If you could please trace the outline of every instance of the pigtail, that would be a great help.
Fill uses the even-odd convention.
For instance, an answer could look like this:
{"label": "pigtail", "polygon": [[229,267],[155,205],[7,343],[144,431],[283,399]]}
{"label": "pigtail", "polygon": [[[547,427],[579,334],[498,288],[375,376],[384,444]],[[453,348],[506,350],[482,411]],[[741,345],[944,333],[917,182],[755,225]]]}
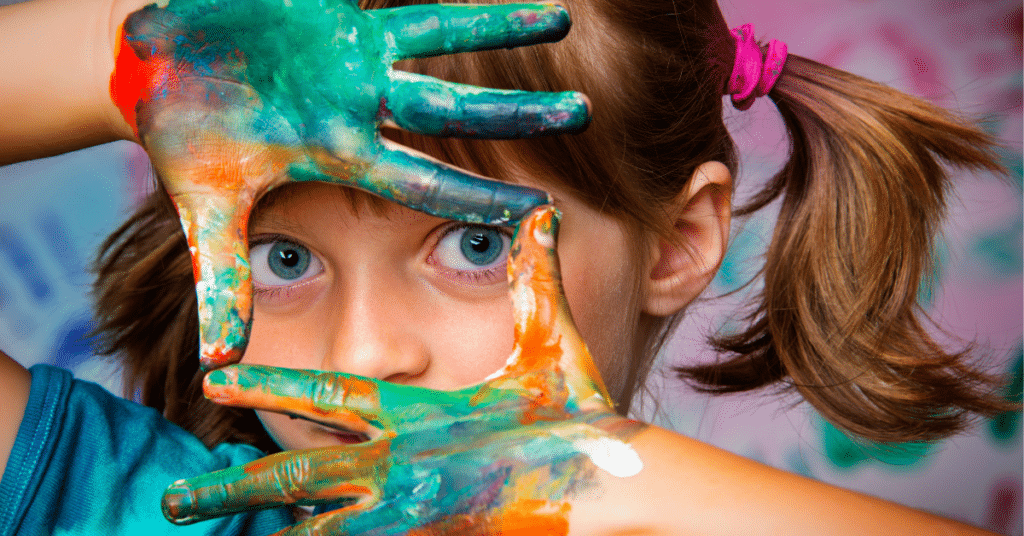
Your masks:
{"label": "pigtail", "polygon": [[789,162],[752,201],[735,212],[746,216],[782,196],[780,212],[762,271],[764,285],[745,331],[716,338],[712,345],[731,356],[724,363],[680,369],[681,376],[712,392],[744,391],[786,380],[829,421],[863,438],[880,441],[932,440],[962,429],[971,413],[991,415],[1006,409],[993,394],[999,383],[968,363],[970,348],[949,354],[927,331],[928,320],[916,299],[923,276],[932,272],[933,239],[940,225],[950,180],[942,164],[998,171],[990,137],[944,110],[869,80],[790,54],[781,77],[770,94],[784,119],[791,145]]}

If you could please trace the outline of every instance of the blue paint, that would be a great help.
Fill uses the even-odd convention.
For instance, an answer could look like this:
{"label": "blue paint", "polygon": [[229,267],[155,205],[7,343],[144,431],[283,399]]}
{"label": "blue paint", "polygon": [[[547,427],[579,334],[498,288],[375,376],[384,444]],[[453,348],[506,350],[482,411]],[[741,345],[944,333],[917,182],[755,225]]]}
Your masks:
{"label": "blue paint", "polygon": [[80,256],[74,240],[68,233],[68,227],[62,217],[57,213],[51,210],[46,210],[37,216],[36,221],[39,232],[49,248],[53,256],[61,267],[67,279],[75,282],[85,280],[85,264]]}
{"label": "blue paint", "polygon": [[80,316],[64,324],[56,337],[57,343],[52,355],[51,361],[54,365],[67,369],[71,369],[94,356],[91,334],[96,327],[93,321],[86,316]]}
{"label": "blue paint", "polygon": [[30,253],[26,244],[18,235],[12,226],[5,223],[0,229],[0,256],[6,257],[13,267],[34,300],[41,303],[49,300],[52,295],[52,290],[49,284],[43,279],[41,270],[36,260]]}

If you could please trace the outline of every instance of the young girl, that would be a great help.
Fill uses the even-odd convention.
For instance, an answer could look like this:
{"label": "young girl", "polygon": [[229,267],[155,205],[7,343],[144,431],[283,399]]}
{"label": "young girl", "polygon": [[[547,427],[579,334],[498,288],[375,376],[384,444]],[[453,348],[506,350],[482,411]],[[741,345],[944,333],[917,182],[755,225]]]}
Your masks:
{"label": "young girl", "polygon": [[[766,46],[767,65],[745,81],[743,32],[730,32],[713,2],[594,2],[566,3],[575,23],[568,37],[558,44],[406,61],[403,69],[484,87],[582,91],[592,102],[593,122],[585,133],[502,142],[422,137],[398,129],[385,132],[393,140],[486,176],[547,190],[565,215],[557,239],[567,305],[607,384],[611,407],[626,411],[659,346],[690,302],[708,285],[725,251],[736,158],[722,119],[723,91],[742,109],[763,90],[777,105],[791,134],[791,160],[755,202],[734,212],[745,215],[782,195],[779,223],[767,259],[761,307],[749,330],[719,342],[728,359],[682,373],[704,387],[726,392],[786,382],[834,423],[866,438],[887,441],[935,439],[957,431],[971,414],[1003,410],[985,376],[935,344],[915,316],[915,294],[941,207],[946,178],[938,162],[995,169],[985,136],[940,109],[864,80]],[[391,528],[489,532],[514,517],[509,504],[532,506],[536,524],[562,519],[576,534],[626,530],[671,533],[879,533],[971,530],[956,524],[775,471],[653,427],[643,428],[614,417],[608,405],[543,418],[526,426],[519,420],[442,416],[415,391],[385,419],[379,405],[367,404],[359,421],[348,419],[353,407],[333,408],[333,416],[295,408],[308,376],[233,367],[208,381],[207,393],[258,412],[218,405],[203,397],[196,344],[198,327],[189,250],[170,199],[161,190],[109,240],[102,254],[97,296],[107,352],[124,355],[129,391],[214,449],[210,455],[184,432],[135,407],[119,405],[47,368],[34,371],[30,405],[28,373],[2,360],[10,393],[1,410],[9,418],[0,452],[11,451],[2,486],[9,532],[134,531],[155,518],[154,494],[172,481],[255,459],[256,452],[227,443],[251,444],[264,450],[334,447],[283,459],[304,470],[278,492],[246,482],[205,502],[203,482],[180,488],[168,504],[196,518],[241,504],[273,505],[307,494],[315,504],[368,493],[391,510],[362,506],[368,516],[326,513],[336,529],[397,534]],[[342,372],[404,385],[449,390],[480,382],[505,364],[515,341],[503,265],[510,238],[495,228],[451,223],[332,184],[285,185],[262,197],[249,225],[254,295],[253,325],[243,363]],[[36,92],[5,104],[25,118],[5,125],[5,160],[38,156],[133,134],[103,93],[114,53],[102,45],[94,55],[104,63],[48,61],[38,50],[31,69],[14,67],[4,78]],[[118,23],[140,6],[37,2],[5,16],[11,28],[54,33],[67,41],[85,28],[81,43],[111,42],[116,30],[101,25],[109,12]],[[590,456],[549,446],[572,429],[565,423],[589,425],[642,461],[639,472],[614,477]],[[188,527],[200,531],[245,530],[258,534],[291,522],[283,511]],[[457,501],[458,487],[431,489],[434,474],[463,484],[474,476],[497,488],[491,500]],[[501,450],[522,450],[523,463],[504,465],[506,480],[480,479],[496,471],[484,462],[507,456]],[[427,471],[424,436],[444,433],[444,452]],[[361,446],[337,447],[380,435],[389,440],[387,455]],[[279,385],[285,396],[251,395],[237,384]],[[75,440],[47,435],[50,421],[84,434]],[[321,467],[336,468],[317,490],[309,478]],[[55,446],[32,450],[30,428]],[[92,81],[87,92],[61,88],[65,81]],[[141,434],[123,425],[143,419],[154,429]],[[74,403],[89,408],[62,418],[63,405]],[[18,82],[42,70],[46,84]],[[363,485],[329,497],[324,488]],[[406,392],[373,382],[383,395]],[[360,457],[339,462],[338,452],[358,452]],[[466,400],[434,397],[456,408]],[[42,27],[38,20],[75,21]],[[106,40],[91,39],[98,23]]]}

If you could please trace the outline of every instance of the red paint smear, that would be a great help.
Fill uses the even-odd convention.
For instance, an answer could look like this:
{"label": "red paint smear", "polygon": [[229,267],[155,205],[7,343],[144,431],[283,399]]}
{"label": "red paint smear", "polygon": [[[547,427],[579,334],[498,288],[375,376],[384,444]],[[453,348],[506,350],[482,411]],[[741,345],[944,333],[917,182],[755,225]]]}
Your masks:
{"label": "red paint smear", "polygon": [[853,48],[853,42],[849,40],[845,39],[837,42],[832,45],[831,48],[821,55],[819,61],[827,65],[838,65],[848,56]]}
{"label": "red paint smear", "polygon": [[191,262],[192,263],[193,275],[194,281],[198,282],[202,280],[201,273],[200,255],[198,253],[199,249],[193,232],[187,235],[187,241],[189,246]]}
{"label": "red paint smear", "polygon": [[139,134],[137,120],[137,112],[138,104],[151,98],[157,86],[174,87],[179,85],[178,73],[171,65],[171,60],[163,58],[152,58],[144,62],[138,57],[128,41],[123,28],[118,29],[119,35],[115,57],[115,69],[111,75],[110,88],[111,97],[138,139]]}
{"label": "red paint smear", "polygon": [[540,19],[539,15],[531,10],[522,10],[516,12],[512,14],[512,17],[519,19],[525,27],[529,27],[535,25],[538,21]]}
{"label": "red paint smear", "polygon": [[200,359],[200,364],[202,369],[207,371],[216,368],[229,364],[238,362],[242,356],[241,350],[237,348],[230,348],[218,347],[213,349],[206,348]]}
{"label": "red paint smear", "polygon": [[1021,501],[1021,483],[1015,479],[1009,478],[996,483],[990,492],[989,499],[989,507],[987,527],[998,532],[1008,533],[1012,523],[1018,514],[1018,506]]}

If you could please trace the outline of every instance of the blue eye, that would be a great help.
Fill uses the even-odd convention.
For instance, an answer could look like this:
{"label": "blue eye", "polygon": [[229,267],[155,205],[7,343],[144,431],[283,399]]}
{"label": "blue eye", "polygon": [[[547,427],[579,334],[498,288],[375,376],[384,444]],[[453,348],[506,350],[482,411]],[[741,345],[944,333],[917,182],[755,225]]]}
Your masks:
{"label": "blue eye", "polygon": [[432,255],[436,263],[446,268],[460,272],[477,272],[504,265],[508,252],[510,241],[508,235],[495,228],[471,225],[452,228],[439,241]]}
{"label": "blue eye", "polygon": [[322,266],[319,260],[304,246],[287,240],[275,240],[268,242],[255,244],[250,249],[251,269],[254,282],[257,286],[270,287],[291,285],[310,276],[319,274],[322,270]]}
{"label": "blue eye", "polygon": [[502,239],[502,234],[493,229],[487,228],[466,228],[461,235],[460,246],[464,257],[475,265],[484,266],[491,264],[504,251],[504,243]]}

